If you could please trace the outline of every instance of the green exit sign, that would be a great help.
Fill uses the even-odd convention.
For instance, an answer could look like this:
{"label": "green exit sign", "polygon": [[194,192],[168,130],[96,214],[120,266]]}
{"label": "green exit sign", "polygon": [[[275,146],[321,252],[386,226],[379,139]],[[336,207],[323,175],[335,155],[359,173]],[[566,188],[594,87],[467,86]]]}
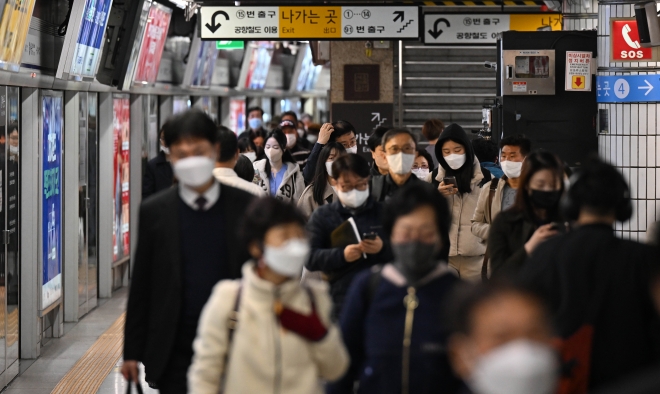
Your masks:
{"label": "green exit sign", "polygon": [[217,49],[222,50],[244,49],[244,41],[216,41],[216,45]]}

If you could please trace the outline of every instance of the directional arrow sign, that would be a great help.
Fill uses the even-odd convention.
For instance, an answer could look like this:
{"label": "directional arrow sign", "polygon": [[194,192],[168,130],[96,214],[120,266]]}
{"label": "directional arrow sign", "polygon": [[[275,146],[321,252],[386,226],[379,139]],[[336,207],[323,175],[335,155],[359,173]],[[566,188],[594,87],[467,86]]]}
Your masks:
{"label": "directional arrow sign", "polygon": [[221,26],[220,22],[216,24],[216,18],[219,14],[220,15],[224,16],[225,20],[229,20],[229,15],[225,12],[221,10],[214,12],[211,19],[211,24],[207,23],[205,26],[213,33],[215,33]]}
{"label": "directional arrow sign", "polygon": [[651,74],[647,75],[628,75],[606,76],[596,76],[597,103],[627,103],[660,102],[660,74]]}
{"label": "directional arrow sign", "polygon": [[405,15],[404,11],[396,11],[392,13],[396,16],[395,17],[393,20],[393,22],[397,22],[399,20],[404,21],[404,15]]}
{"label": "directional arrow sign", "polygon": [[434,22],[433,29],[428,31],[429,34],[435,39],[437,39],[443,32],[443,30],[438,30],[438,26],[440,23],[444,23],[447,27],[451,27],[450,23],[447,19],[443,18],[439,18]]}
{"label": "directional arrow sign", "polygon": [[370,120],[373,122],[375,121],[380,122],[380,120],[381,114],[377,112],[373,113],[372,112],[373,118]]}

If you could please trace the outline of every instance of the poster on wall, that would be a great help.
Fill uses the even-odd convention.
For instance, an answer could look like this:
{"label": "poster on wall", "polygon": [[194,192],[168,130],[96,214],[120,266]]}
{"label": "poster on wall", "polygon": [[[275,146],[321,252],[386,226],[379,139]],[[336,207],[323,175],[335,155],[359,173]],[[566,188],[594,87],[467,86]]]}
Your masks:
{"label": "poster on wall", "polygon": [[113,262],[117,262],[125,258],[128,258],[130,253],[130,236],[129,231],[130,215],[130,191],[129,187],[130,173],[130,101],[127,95],[118,95],[113,98],[113,123],[114,157],[113,198]]}
{"label": "poster on wall", "polygon": [[240,134],[242,132],[246,129],[245,124],[246,111],[244,99],[231,99],[230,104],[230,127],[236,134]]}
{"label": "poster on wall", "polygon": [[172,10],[154,2],[151,6],[140,51],[134,81],[142,83],[152,83],[156,82],[160,63],[169,27]]}
{"label": "poster on wall", "polygon": [[112,4],[112,0],[87,0],[85,6],[82,17],[82,21],[75,47],[71,75],[82,75],[88,77],[93,77],[96,73],[100,51],[103,43],[103,37]]}
{"label": "poster on wall", "polygon": [[42,169],[43,173],[42,220],[42,243],[43,247],[42,254],[43,273],[42,292],[42,309],[46,308],[58,300],[62,294],[61,257],[62,256],[61,247],[62,243],[61,232],[61,184],[62,176],[61,172],[62,128],[62,97],[42,96]]}

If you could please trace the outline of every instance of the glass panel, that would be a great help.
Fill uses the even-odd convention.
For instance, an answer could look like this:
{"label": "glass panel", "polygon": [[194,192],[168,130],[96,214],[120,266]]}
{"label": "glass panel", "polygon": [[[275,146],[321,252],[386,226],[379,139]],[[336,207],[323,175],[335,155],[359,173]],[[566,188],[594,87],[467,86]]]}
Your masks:
{"label": "glass panel", "polygon": [[9,129],[9,158],[7,162],[7,199],[8,204],[7,213],[7,229],[9,233],[9,242],[7,246],[7,349],[7,367],[18,360],[19,350],[19,260],[20,208],[20,167],[19,162],[20,152],[19,87],[9,87],[7,92],[9,109],[8,119]]}
{"label": "glass panel", "polygon": [[98,102],[98,93],[88,93],[88,116],[87,120],[88,132],[87,164],[88,168],[87,190],[88,206],[87,216],[88,220],[87,229],[88,240],[87,244],[88,250],[88,255],[87,259],[88,267],[88,311],[97,306],[97,296],[98,292],[97,287],[98,280],[97,271],[98,263],[97,242],[97,204],[98,198],[97,189],[98,169],[97,164],[98,152],[97,148],[98,130],[98,120],[97,116]]}
{"label": "glass panel", "polygon": [[88,238],[87,235],[87,183],[87,114],[88,110],[87,95],[86,91],[78,93],[79,99],[79,178],[78,183],[79,189],[79,213],[78,234],[79,256],[78,278],[79,306],[79,318],[88,312],[87,304],[88,298],[88,288],[87,245]]}
{"label": "glass panel", "polygon": [[549,68],[550,62],[548,56],[516,56],[515,61],[515,78],[549,78]]}
{"label": "glass panel", "polygon": [[[0,219],[2,222],[2,230],[7,230],[7,192],[6,194],[7,176],[6,166],[7,158],[7,132],[6,128],[7,116],[7,88],[4,86],[0,88]],[[6,357],[7,319],[7,311],[6,306],[8,281],[6,276],[7,270],[5,247],[0,244],[0,374],[6,369]]]}

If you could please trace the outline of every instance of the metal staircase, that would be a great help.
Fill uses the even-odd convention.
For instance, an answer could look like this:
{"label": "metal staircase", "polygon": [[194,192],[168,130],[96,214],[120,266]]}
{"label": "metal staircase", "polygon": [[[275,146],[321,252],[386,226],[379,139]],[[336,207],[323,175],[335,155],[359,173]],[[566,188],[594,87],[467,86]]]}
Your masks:
{"label": "metal staircase", "polygon": [[453,123],[461,125],[467,132],[481,128],[481,110],[484,99],[496,97],[496,77],[495,70],[484,67],[484,62],[496,62],[496,46],[425,46],[419,43],[410,43],[400,42],[395,44],[395,89],[395,125],[409,128],[414,132],[421,135],[421,127],[427,119],[438,118],[447,125]]}

